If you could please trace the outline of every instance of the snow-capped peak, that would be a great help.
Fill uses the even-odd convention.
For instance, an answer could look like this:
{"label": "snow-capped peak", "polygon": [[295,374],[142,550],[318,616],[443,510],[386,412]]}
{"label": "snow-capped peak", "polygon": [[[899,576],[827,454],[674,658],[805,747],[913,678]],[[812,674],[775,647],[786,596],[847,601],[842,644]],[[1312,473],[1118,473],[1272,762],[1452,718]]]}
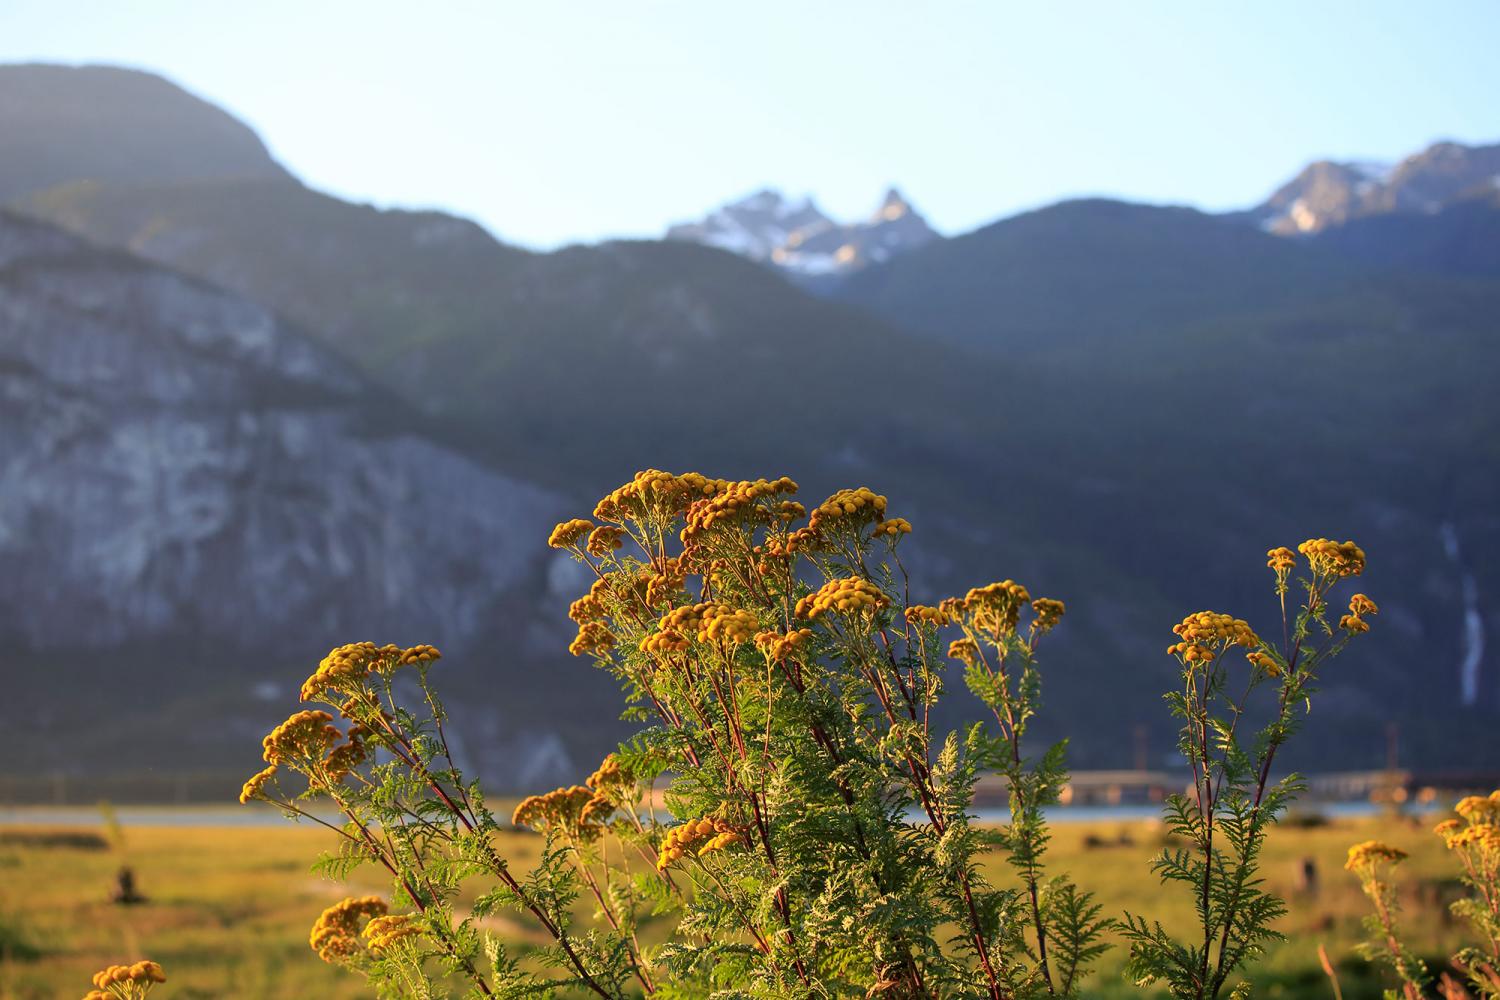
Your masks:
{"label": "snow-capped peak", "polygon": [[696,242],[724,249],[805,277],[844,273],[884,260],[938,236],[896,187],[887,191],[878,209],[863,222],[840,224],[823,213],[809,195],[792,199],[773,189],[763,189],[713,211],[700,222],[675,225],[666,233],[668,239]]}

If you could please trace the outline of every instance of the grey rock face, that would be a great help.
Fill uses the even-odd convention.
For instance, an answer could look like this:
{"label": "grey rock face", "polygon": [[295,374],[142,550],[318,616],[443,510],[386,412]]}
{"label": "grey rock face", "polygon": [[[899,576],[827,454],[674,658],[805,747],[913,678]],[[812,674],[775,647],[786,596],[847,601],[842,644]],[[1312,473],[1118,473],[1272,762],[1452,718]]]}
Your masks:
{"label": "grey rock face", "polygon": [[1246,216],[1267,231],[1281,236],[1317,233],[1359,218],[1388,214],[1417,215],[1436,213],[1458,201],[1491,192],[1500,186],[1500,145],[1471,147],[1445,141],[1404,159],[1397,165],[1315,161]]}
{"label": "grey rock face", "polygon": [[252,303],[125,256],[98,250],[44,226],[0,215],[0,566],[0,636],[28,647],[104,648],[187,630],[216,642],[310,650],[343,636],[457,642],[480,633],[487,611],[536,568],[546,527],[561,503],[544,491],[505,477],[419,435],[388,432],[381,412],[403,407],[357,377],[347,366]]}

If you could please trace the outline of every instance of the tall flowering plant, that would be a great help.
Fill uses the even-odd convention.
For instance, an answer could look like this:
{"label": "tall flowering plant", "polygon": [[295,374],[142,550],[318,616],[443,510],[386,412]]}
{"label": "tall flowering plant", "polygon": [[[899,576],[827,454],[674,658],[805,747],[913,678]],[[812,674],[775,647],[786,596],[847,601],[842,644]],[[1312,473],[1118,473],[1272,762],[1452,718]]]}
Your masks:
{"label": "tall flowering plant", "polygon": [[[1284,547],[1267,552],[1281,615],[1280,640],[1263,640],[1244,619],[1207,610],[1190,615],[1172,629],[1178,640],[1167,648],[1180,667],[1180,687],[1165,696],[1175,716],[1182,720],[1178,748],[1193,770],[1193,792],[1170,797],[1165,816],[1168,828],[1190,846],[1164,850],[1152,863],[1163,884],[1179,885],[1192,895],[1201,934],[1187,941],[1176,940],[1157,922],[1129,913],[1122,926],[1131,951],[1126,971],[1140,984],[1163,983],[1174,997],[1201,1000],[1221,996],[1232,977],[1281,935],[1271,926],[1286,910],[1283,900],[1266,890],[1259,876],[1259,859],[1268,832],[1303,785],[1295,773],[1271,781],[1276,753],[1298,729],[1322,668],[1355,636],[1369,630],[1367,618],[1378,611],[1373,600],[1355,593],[1336,625],[1330,623],[1329,601],[1337,584],[1364,571],[1365,554],[1355,543],[1313,538],[1298,546],[1301,556]],[[1257,693],[1269,689],[1269,713],[1250,735]],[[1301,605],[1288,604],[1289,595],[1301,591]]]}
{"label": "tall flowering plant", "polygon": [[[1029,728],[1041,706],[1041,650],[1066,608],[1008,579],[930,605],[913,602],[899,547],[912,528],[869,489],[842,490],[807,511],[789,478],[735,482],[648,470],[601,499],[591,516],[559,523],[548,542],[586,566],[594,581],[568,610],[578,632],[569,648],[619,679],[641,730],[583,782],[522,800],[509,821],[543,835],[541,858],[523,874],[499,850],[501,824],[452,761],[443,707],[428,681],[437,650],[358,643],[333,650],[302,688],[306,708],[265,737],[266,769],[247,781],[241,800],[267,799],[293,815],[324,823],[309,801],[335,807],[340,847],[321,863],[335,877],[372,862],[391,876],[391,897],[353,897],[326,910],[311,934],[318,955],[364,974],[383,996],[435,996],[459,987],[469,996],[1011,998],[1075,996],[1116,923],[1065,875],[1048,871],[1046,811],[1067,783],[1063,745],[1037,746]],[[1306,644],[1332,586],[1363,553],[1319,540],[1303,546],[1312,570],[1305,610],[1288,623],[1286,652],[1263,644],[1243,621],[1204,611],[1177,627],[1184,688],[1170,700],[1185,721],[1183,747],[1198,775],[1197,794],[1173,802],[1173,822],[1202,852],[1166,855],[1157,865],[1166,876],[1204,884],[1205,948],[1175,945],[1157,926],[1132,916],[1123,924],[1138,979],[1164,978],[1179,996],[1210,996],[1257,950],[1280,903],[1258,889],[1253,869],[1265,828],[1295,790],[1295,781],[1268,782],[1271,762],[1326,655]],[[1249,684],[1277,683],[1281,707],[1250,752],[1234,740],[1244,700],[1222,711],[1229,672],[1223,656],[1234,645],[1249,650]],[[995,829],[974,823],[973,792],[982,773],[1004,775],[1011,821]],[[986,718],[951,733],[934,727],[935,710],[957,679],[982,705]],[[514,953],[485,926],[502,909],[521,919],[543,944]],[[1013,871],[1003,886],[987,879],[979,859],[997,850]],[[1296,556],[1279,549],[1271,554],[1282,596]],[[1340,635],[1355,634],[1374,604],[1352,604]]]}
{"label": "tall flowering plant", "polygon": [[1401,849],[1379,841],[1367,841],[1349,847],[1346,868],[1357,876],[1374,912],[1365,921],[1371,937],[1359,949],[1365,959],[1387,966],[1399,982],[1399,993],[1387,990],[1387,996],[1416,1000],[1429,995],[1429,988],[1436,985],[1436,995],[1448,1000],[1471,1000],[1475,998],[1500,998],[1500,789],[1485,796],[1467,796],[1454,805],[1455,816],[1441,821],[1434,830],[1459,866],[1458,881],[1467,891],[1450,905],[1451,913],[1468,925],[1473,939],[1449,958],[1450,971],[1444,970],[1434,984],[1427,965],[1403,944],[1397,920],[1399,897],[1392,873],[1407,856]]}
{"label": "tall flowering plant", "polygon": [[[1040,812],[1064,782],[1060,748],[1029,758],[1022,748],[1026,726],[1039,704],[1038,642],[1060,621],[1064,607],[1008,580],[932,606],[912,603],[898,549],[912,527],[869,489],[843,490],[806,512],[790,479],[729,482],[647,471],[599,502],[592,519],[560,524],[550,540],[589,567],[596,582],[569,612],[580,628],[572,648],[617,675],[651,725],[618,760],[640,780],[670,777],[664,801],[680,825],[648,832],[662,876],[683,889],[678,934],[652,957],[681,990],[734,989],[750,995],[1016,996],[1072,992],[1098,948],[1098,908],[1062,878],[1043,883],[1041,860],[1046,840]],[[950,664],[957,661],[967,684],[993,714],[994,724],[941,735],[931,725]],[[1009,775],[1016,824],[1001,835],[971,825],[972,790],[980,772],[997,768]],[[997,888],[981,876],[976,856],[991,845],[1006,851],[1023,874],[1024,890]]]}

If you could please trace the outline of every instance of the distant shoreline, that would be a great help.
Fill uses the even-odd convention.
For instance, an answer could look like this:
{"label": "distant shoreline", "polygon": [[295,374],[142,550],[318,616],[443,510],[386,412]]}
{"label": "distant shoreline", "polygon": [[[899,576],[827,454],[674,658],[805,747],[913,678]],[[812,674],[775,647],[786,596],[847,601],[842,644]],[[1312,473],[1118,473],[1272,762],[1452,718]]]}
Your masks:
{"label": "distant shoreline", "polygon": [[[291,827],[292,822],[273,809],[251,806],[194,806],[165,805],[115,807],[115,819],[125,827],[197,828]],[[98,808],[85,806],[18,806],[0,808],[0,829],[11,827],[73,827],[95,828],[104,825]],[[1061,823],[1102,822],[1142,822],[1158,819],[1162,813],[1159,805],[1142,803],[1110,806],[1063,806],[1046,811],[1049,821]],[[1376,802],[1311,802],[1293,812],[1335,819],[1371,817],[1381,814],[1387,807]],[[980,823],[1001,824],[1008,820],[1009,814],[1006,808],[982,808],[974,812]],[[1405,811],[1414,815],[1438,808],[1434,806],[1418,806]],[[336,824],[340,817],[332,813],[319,817]],[[297,825],[316,830],[315,824],[305,821]]]}

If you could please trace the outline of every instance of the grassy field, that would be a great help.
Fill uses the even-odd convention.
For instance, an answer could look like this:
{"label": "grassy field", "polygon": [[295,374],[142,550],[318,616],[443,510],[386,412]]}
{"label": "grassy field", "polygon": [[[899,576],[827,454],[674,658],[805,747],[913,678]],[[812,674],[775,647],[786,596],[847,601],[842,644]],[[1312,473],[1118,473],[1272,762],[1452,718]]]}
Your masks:
{"label": "grassy field", "polygon": [[[112,962],[149,956],[166,966],[171,981],[157,993],[165,1000],[198,998],[348,998],[367,996],[358,979],[319,962],[307,946],[307,931],[323,907],[348,894],[386,890],[372,870],[348,886],[310,874],[309,866],[333,835],[309,827],[133,827],[123,831],[123,850],[111,843],[103,824],[64,831],[33,826],[0,827],[0,1000],[48,1000],[83,995],[92,972]],[[1289,936],[1255,971],[1256,996],[1332,996],[1315,951],[1321,942],[1341,967],[1345,997],[1379,996],[1375,984],[1351,950],[1361,935],[1362,898],[1353,878],[1341,869],[1345,851],[1351,842],[1378,836],[1409,851],[1413,858],[1403,867],[1405,919],[1411,943],[1421,954],[1435,957],[1450,951],[1460,932],[1445,919],[1453,872],[1428,820],[1340,820],[1319,826],[1281,828],[1270,839],[1266,862],[1268,881],[1291,900],[1292,911],[1280,929]],[[1178,894],[1162,895],[1146,864],[1161,845],[1161,829],[1148,822],[1057,824],[1051,867],[1071,870],[1082,884],[1094,888],[1110,913],[1124,909],[1156,915],[1170,928],[1185,929],[1192,918],[1190,901]],[[1089,985],[1096,996],[1139,996],[1118,974],[1122,955],[1115,950]],[[120,865],[130,864],[149,903],[124,908],[108,901]],[[523,867],[534,857],[539,838],[519,834],[506,837],[502,848]],[[1319,875],[1315,892],[1299,889],[1303,859],[1311,857]],[[517,925],[495,924],[493,929],[514,939],[529,932]]]}

